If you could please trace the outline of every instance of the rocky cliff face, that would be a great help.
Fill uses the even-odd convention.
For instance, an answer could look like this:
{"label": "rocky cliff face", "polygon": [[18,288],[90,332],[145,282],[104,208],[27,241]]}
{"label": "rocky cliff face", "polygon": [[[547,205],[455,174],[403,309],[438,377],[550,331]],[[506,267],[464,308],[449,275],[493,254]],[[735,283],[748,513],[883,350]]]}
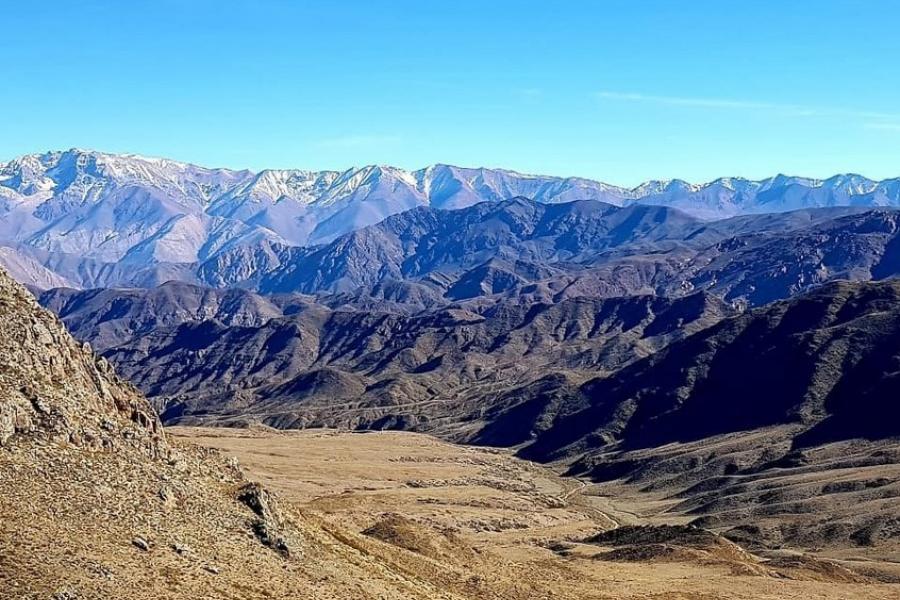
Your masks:
{"label": "rocky cliff face", "polygon": [[159,422],[146,400],[131,386],[120,379],[105,359],[95,356],[88,345],[76,342],[52,313],[40,307],[34,298],[4,272],[0,272],[0,445],[9,443],[15,436],[36,436],[92,448],[109,448],[122,443],[137,446],[152,454],[164,453],[166,445]]}

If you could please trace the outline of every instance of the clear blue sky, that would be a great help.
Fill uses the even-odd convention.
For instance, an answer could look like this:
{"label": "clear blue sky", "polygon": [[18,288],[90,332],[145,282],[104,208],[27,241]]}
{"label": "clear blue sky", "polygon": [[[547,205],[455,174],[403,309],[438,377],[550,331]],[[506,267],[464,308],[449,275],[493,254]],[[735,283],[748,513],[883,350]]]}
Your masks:
{"label": "clear blue sky", "polygon": [[712,1],[630,0],[546,2],[518,1],[248,1],[199,0],[59,1],[15,2],[3,8],[0,44],[2,63],[0,158],[72,146],[173,157],[210,166],[336,168],[375,163],[414,168],[437,162],[474,166],[502,166],[535,173],[585,176],[628,185],[647,179],[678,177],[700,182],[725,174],[761,177],[780,172],[816,176],[852,171],[879,178],[900,175],[900,3],[895,0]]}

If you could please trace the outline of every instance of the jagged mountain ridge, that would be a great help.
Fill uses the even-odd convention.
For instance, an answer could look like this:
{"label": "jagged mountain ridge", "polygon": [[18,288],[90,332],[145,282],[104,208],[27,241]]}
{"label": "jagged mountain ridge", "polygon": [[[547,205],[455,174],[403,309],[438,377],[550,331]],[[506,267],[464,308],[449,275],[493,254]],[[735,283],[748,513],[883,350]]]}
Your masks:
{"label": "jagged mountain ridge", "polygon": [[[603,298],[647,294],[680,297],[698,290],[710,291],[731,303],[757,305],[788,297],[835,279],[883,279],[900,274],[900,212],[892,210],[820,209],[773,215],[739,217],[713,223],[700,222],[674,209],[640,206],[624,208],[588,201],[551,205],[517,199],[496,203],[484,203],[454,212],[421,208],[394,216],[377,225],[344,236],[327,245],[308,249],[282,248],[279,254],[266,255],[279,264],[257,280],[242,279],[252,271],[237,273],[231,287],[216,293],[195,285],[173,282],[144,291],[55,289],[41,296],[43,303],[72,320],[75,309],[68,302],[88,306],[94,327],[108,327],[120,318],[116,313],[133,310],[160,320],[142,323],[141,330],[205,318],[223,318],[225,324],[240,324],[219,307],[246,300],[257,306],[246,325],[283,314],[284,306],[296,311],[306,302],[333,308],[407,314],[463,303],[477,311],[501,303],[555,303],[568,298]],[[264,297],[249,293],[255,288],[267,292]],[[70,320],[69,324],[84,332],[80,324]]]}
{"label": "jagged mountain ridge", "polygon": [[589,200],[548,206],[520,198],[496,203],[484,203],[456,211],[436,211],[424,207],[393,216],[378,224],[341,237],[329,244],[312,248],[288,248],[277,255],[277,265],[257,278],[229,282],[268,293],[349,294],[362,298],[381,286],[390,285],[399,301],[411,294],[422,305],[484,297],[501,300],[528,295],[548,301],[575,296],[608,297],[638,294],[679,296],[704,288],[732,301],[757,305],[797,294],[829,280],[886,278],[899,273],[900,212],[892,209],[818,209],[774,215],[745,216],[709,223],[700,221],[676,209],[653,206],[618,207]]}
{"label": "jagged mountain ridge", "polygon": [[687,238],[702,236],[700,222],[680,211],[666,208],[638,206],[623,208],[595,201],[580,201],[551,205],[538,203],[522,197],[494,203],[482,203],[462,210],[444,211],[422,208],[391,217],[380,223],[343,236],[331,243],[317,248],[288,250],[278,268],[262,276],[256,287],[267,293],[293,291],[312,293],[320,291],[348,291],[386,280],[427,280],[480,266],[491,261],[505,262],[513,268],[533,271],[532,280],[550,272],[549,265],[588,264],[601,260],[603,252],[625,246],[632,248],[629,253],[638,253],[641,246],[677,245]]}
{"label": "jagged mountain ridge", "polygon": [[[782,176],[754,182],[730,177],[699,186],[679,181],[646,183],[631,190],[585,179],[532,176],[499,169],[468,169],[440,164],[413,172],[386,166],[372,166],[344,171],[265,170],[258,173],[200,167],[181,162],[73,149],[68,151],[23,156],[0,165],[0,244],[16,250],[20,277],[28,277],[23,256],[32,259],[82,288],[103,285],[156,285],[170,279],[191,280],[185,266],[206,261],[230,250],[272,254],[265,248],[323,243],[413,207],[455,209],[522,196],[544,203],[597,200],[617,205],[664,204],[704,218],[829,206],[900,206],[900,180],[876,182],[855,175],[837,176],[823,181]],[[47,276],[37,268],[31,284],[48,285]],[[259,261],[231,266],[243,271],[260,269]],[[204,282],[212,283],[215,272]]]}
{"label": "jagged mountain ridge", "polygon": [[268,170],[257,172],[205,168],[175,161],[72,149],[68,151],[24,156],[0,165],[0,208],[4,217],[0,240],[41,250],[109,262],[152,260],[161,263],[188,263],[205,259],[230,245],[272,240],[291,245],[306,245],[326,241],[412,207],[426,205],[438,208],[455,208],[522,195],[549,202],[605,197],[608,186],[587,180],[527,176],[503,170],[468,169],[439,165],[413,172],[385,166],[372,166],[338,171]]}

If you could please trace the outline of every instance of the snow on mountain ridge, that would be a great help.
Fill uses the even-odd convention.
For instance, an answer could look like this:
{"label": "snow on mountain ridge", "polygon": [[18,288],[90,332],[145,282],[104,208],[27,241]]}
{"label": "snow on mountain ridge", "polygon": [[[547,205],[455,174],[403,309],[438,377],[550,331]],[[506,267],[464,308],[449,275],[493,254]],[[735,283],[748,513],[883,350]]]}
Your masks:
{"label": "snow on mountain ridge", "polygon": [[638,203],[673,207],[706,219],[825,206],[900,206],[900,178],[878,182],[850,173],[823,180],[781,175],[758,181],[729,176],[698,185],[681,180],[651,181],[629,189],[583,178],[528,175],[505,169],[469,168],[438,164],[411,171],[381,164],[336,171],[273,169],[258,171],[208,168],[168,159],[74,149],[22,156],[0,164],[0,242],[23,252],[60,253],[106,263],[188,263],[213,257],[221,250],[241,245],[305,245],[326,243],[343,234],[378,222],[391,215],[420,206],[455,209],[522,196],[544,203],[597,200],[620,206]]}
{"label": "snow on mountain ridge", "polygon": [[285,169],[268,169],[255,173],[249,170],[234,170],[226,168],[210,168],[171,159],[128,153],[117,154],[77,148],[67,150],[25,155],[0,163],[0,185],[14,176],[10,171],[30,169],[43,175],[53,172],[65,156],[75,156],[82,167],[92,162],[96,165],[95,176],[104,175],[126,181],[154,184],[165,182],[182,184],[186,181],[198,182],[203,179],[218,176],[244,184],[271,176],[301,180],[337,179],[347,177],[359,182],[359,174],[389,173],[412,185],[419,184],[437,169],[452,169],[455,173],[470,175],[476,173],[483,178],[486,173],[492,176],[523,181],[548,181],[587,184],[621,196],[623,200],[638,200],[649,193],[657,193],[661,189],[674,184],[696,191],[718,184],[732,187],[735,182],[766,188],[797,184],[815,188],[833,184],[853,187],[855,193],[868,193],[881,183],[896,181],[892,179],[879,182],[854,173],[838,174],[825,180],[780,174],[763,180],[752,180],[741,177],[724,177],[703,183],[693,183],[678,179],[666,180],[651,180],[630,188],[623,187],[585,178],[537,175],[499,168],[469,168],[438,164],[412,171],[384,165],[372,165],[350,168],[344,171]]}

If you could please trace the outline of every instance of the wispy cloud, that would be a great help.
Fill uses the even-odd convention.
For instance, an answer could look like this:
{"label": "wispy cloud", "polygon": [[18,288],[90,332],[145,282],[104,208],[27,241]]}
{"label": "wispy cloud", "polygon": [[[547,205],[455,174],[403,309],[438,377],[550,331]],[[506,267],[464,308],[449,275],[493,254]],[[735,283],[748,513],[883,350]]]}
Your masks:
{"label": "wispy cloud", "polygon": [[900,121],[900,114],[894,114],[863,110],[832,107],[763,102],[754,100],[672,96],[613,91],[602,91],[594,93],[595,99],[606,100],[703,108],[777,113],[786,116],[809,117],[821,117],[826,116],[877,120],[882,119]]}
{"label": "wispy cloud", "polygon": [[543,90],[539,88],[523,88],[517,90],[518,95],[523,98],[528,99],[535,99],[539,98],[543,96]]}
{"label": "wispy cloud", "polygon": [[708,98],[649,95],[645,94],[607,91],[602,91],[595,94],[599,99],[619,100],[633,102],[649,103],[708,108],[744,109],[757,110],[771,110],[789,108],[793,109],[797,107],[776,104],[739,100]]}
{"label": "wispy cloud", "polygon": [[380,146],[397,144],[402,140],[401,136],[393,134],[360,134],[356,135],[347,135],[319,140],[315,145],[321,148],[338,149],[373,148]]}
{"label": "wispy cloud", "polygon": [[867,123],[865,127],[868,129],[895,132],[900,133],[900,123]]}

